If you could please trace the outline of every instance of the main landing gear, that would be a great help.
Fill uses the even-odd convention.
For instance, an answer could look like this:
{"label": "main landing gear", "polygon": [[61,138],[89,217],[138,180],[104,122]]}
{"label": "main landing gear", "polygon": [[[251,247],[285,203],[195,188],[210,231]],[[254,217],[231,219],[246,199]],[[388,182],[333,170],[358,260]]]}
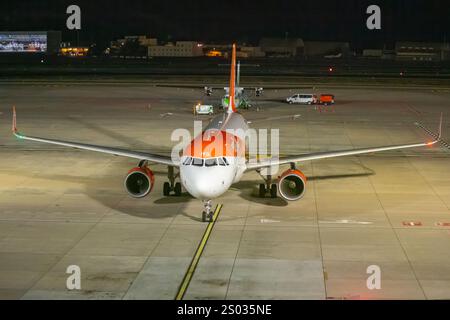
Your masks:
{"label": "main landing gear", "polygon": [[202,222],[212,222],[213,218],[212,202],[211,200],[205,200],[204,202],[203,200],[204,210],[202,213]]}
{"label": "main landing gear", "polygon": [[266,176],[268,177],[263,177],[265,181],[265,184],[260,184],[259,187],[259,197],[261,198],[265,198],[267,193],[269,193],[271,198],[277,198],[277,184],[273,183],[272,182],[272,176],[270,175]]}
{"label": "main landing gear", "polygon": [[175,196],[181,196],[182,191],[182,187],[180,182],[175,183],[175,178],[179,177],[179,173],[175,174],[174,171],[174,167],[170,166],[168,168],[168,176],[169,182],[165,182],[163,186],[163,195],[166,196],[170,196],[170,194],[173,190]]}

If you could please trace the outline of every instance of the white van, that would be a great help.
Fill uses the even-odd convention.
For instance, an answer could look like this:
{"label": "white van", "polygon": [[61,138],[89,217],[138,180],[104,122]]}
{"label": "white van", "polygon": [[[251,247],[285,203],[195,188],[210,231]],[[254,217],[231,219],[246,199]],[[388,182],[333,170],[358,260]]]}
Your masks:
{"label": "white van", "polygon": [[287,98],[286,101],[287,103],[292,104],[296,103],[299,104],[309,104],[307,105],[316,104],[317,102],[317,96],[312,94],[296,94],[292,96]]}

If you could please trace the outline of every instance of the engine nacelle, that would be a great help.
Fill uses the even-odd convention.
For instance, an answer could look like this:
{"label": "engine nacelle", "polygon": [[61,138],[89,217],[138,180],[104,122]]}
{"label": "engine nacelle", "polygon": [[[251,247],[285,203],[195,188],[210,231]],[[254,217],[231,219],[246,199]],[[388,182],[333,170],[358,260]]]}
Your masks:
{"label": "engine nacelle", "polygon": [[306,190],[306,182],[307,180],[305,176],[301,171],[295,169],[291,169],[286,171],[279,177],[278,187],[279,195],[286,200],[291,201],[295,201],[300,199],[303,197]]}
{"label": "engine nacelle", "polygon": [[145,166],[146,167],[137,167],[130,170],[127,175],[125,179],[124,184],[125,188],[129,194],[131,196],[135,198],[142,198],[148,195],[152,191],[154,184],[154,174],[149,168]]}

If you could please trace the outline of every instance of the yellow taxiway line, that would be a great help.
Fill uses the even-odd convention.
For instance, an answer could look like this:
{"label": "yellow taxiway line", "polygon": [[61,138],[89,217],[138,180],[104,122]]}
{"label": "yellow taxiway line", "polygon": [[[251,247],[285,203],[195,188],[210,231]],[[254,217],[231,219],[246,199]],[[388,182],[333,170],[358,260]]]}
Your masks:
{"label": "yellow taxiway line", "polygon": [[212,220],[208,225],[200,242],[193,258],[180,286],[176,296],[174,300],[182,300],[193,276],[197,266],[213,228],[220,212],[223,206],[222,204],[218,204],[216,208],[213,215]]}

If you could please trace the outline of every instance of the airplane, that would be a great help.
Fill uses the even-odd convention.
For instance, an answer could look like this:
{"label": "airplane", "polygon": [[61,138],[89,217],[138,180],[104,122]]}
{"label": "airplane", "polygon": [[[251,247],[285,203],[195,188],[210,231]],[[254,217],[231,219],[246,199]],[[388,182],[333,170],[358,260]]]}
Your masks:
{"label": "airplane", "polygon": [[[264,93],[264,88],[260,87],[240,87],[240,73],[241,65],[239,61],[236,65],[236,82],[234,90],[234,99],[236,108],[241,109],[249,109],[252,105],[248,96],[247,92],[253,91],[255,96],[255,97],[259,97]],[[198,85],[178,85],[162,84],[158,84],[157,87],[179,88],[186,89],[203,89],[205,96],[210,97],[212,96],[215,90],[224,90],[224,94],[220,101],[220,107],[223,109],[227,109],[229,104],[229,97],[230,87],[208,86],[202,87]],[[286,86],[278,89],[292,89],[292,87]],[[247,66],[254,66],[252,65],[244,65]],[[225,66],[224,64],[219,66]]]}
{"label": "airplane", "polygon": [[[234,88],[234,100],[237,109],[250,109],[253,105],[250,99],[248,92],[254,92],[254,96],[257,98],[261,97],[265,91],[277,90],[308,89],[312,89],[312,87],[303,87],[288,85],[280,86],[278,87],[272,86],[265,88],[258,86],[250,87],[252,86],[240,86],[241,67],[260,67],[256,64],[247,64],[241,65],[239,60],[235,66],[236,70],[236,82]],[[210,86],[206,86],[202,87],[197,85],[180,85],[162,84],[158,84],[157,87],[179,88],[188,89],[203,89],[205,96],[210,97],[212,96],[215,90],[224,90],[224,94],[220,101],[220,107],[223,109],[227,109],[229,104],[230,94],[230,87]],[[218,66],[230,66],[226,64],[221,64]],[[281,102],[284,99],[280,99]],[[257,101],[261,103],[261,100]]]}
{"label": "airplane", "polygon": [[[364,154],[393,150],[430,146],[440,142],[442,133],[442,113],[439,125],[439,132],[432,141],[418,143],[321,152],[249,161],[246,157],[245,131],[249,128],[249,124],[242,114],[238,112],[234,95],[236,82],[236,46],[233,44],[230,78],[230,96],[228,108],[221,114],[212,119],[205,129],[185,147],[179,160],[174,160],[169,156],[163,156],[155,154],[68,141],[50,139],[24,135],[17,130],[16,110],[13,106],[12,132],[18,139],[58,145],[137,159],[140,163],[130,170],[126,176],[124,182],[125,189],[132,197],[143,198],[151,192],[155,183],[154,175],[148,163],[167,165],[169,182],[164,183],[163,193],[166,197],[173,191],[176,195],[180,195],[182,186],[194,197],[203,201],[204,208],[201,219],[205,222],[210,222],[213,216],[211,202],[225,193],[234,184],[240,181],[245,173],[251,171],[256,171],[261,174],[261,170],[276,166],[289,165],[288,169],[283,172],[276,180],[271,175],[263,176],[264,182],[259,187],[259,195],[264,198],[269,192],[271,197],[279,196],[287,201],[295,201],[300,199],[304,196],[306,189],[307,177],[297,168],[297,164],[306,161]],[[216,139],[225,141],[221,148],[210,149],[210,143]],[[229,129],[235,129],[236,135],[228,134]],[[175,183],[176,178],[181,181]]]}
{"label": "airplane", "polygon": [[[262,87],[252,88],[240,87],[240,73],[241,65],[239,61],[236,66],[236,82],[234,90],[235,92],[235,104],[237,108],[246,109],[250,108],[251,104],[248,98],[244,92],[254,90],[256,98],[262,95],[264,89]],[[223,87],[225,93],[221,100],[221,105],[223,109],[228,108],[230,97],[230,87]],[[210,96],[212,95],[214,89],[218,89],[213,87],[209,87],[205,86],[205,95]]]}
{"label": "airplane", "polygon": [[[261,97],[265,91],[280,90],[305,89],[312,89],[312,87],[303,87],[287,85],[278,87],[272,86],[264,88],[259,86],[255,87],[244,87],[240,86],[241,65],[239,60],[236,65],[236,82],[234,90],[235,92],[235,104],[237,109],[248,109],[253,106],[252,102],[251,102],[247,93],[253,91],[256,98]],[[230,94],[230,88],[229,86],[222,89],[226,92],[225,93],[221,100],[221,105],[222,109],[227,109],[229,104]],[[205,85],[204,90],[206,96],[212,96],[214,90],[218,90],[222,88],[206,86]],[[260,66],[256,65],[246,64],[242,66]]]}

